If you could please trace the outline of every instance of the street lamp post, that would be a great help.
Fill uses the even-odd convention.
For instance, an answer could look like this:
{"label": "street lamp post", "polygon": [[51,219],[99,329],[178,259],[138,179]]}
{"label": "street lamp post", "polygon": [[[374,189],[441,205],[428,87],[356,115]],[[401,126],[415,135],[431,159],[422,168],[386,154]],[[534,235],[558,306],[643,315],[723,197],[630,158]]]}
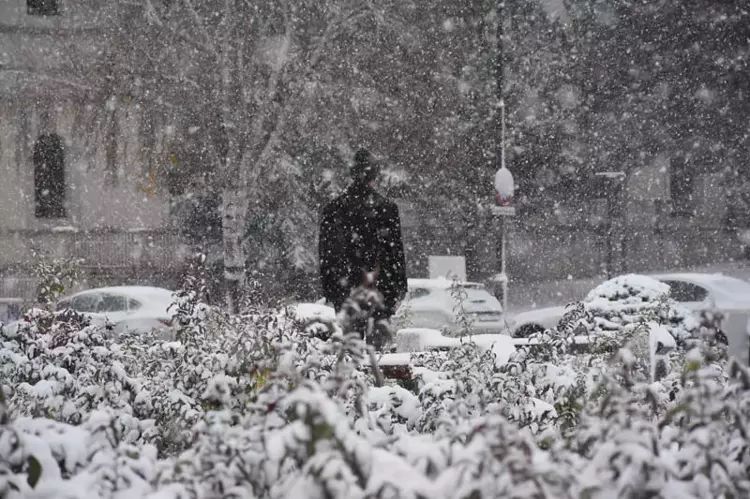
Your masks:
{"label": "street lamp post", "polygon": [[496,104],[500,111],[494,113],[495,135],[495,157],[500,163],[494,179],[495,199],[496,203],[493,207],[493,213],[499,224],[497,247],[498,272],[493,279],[496,290],[499,285],[502,290],[502,303],[504,310],[507,310],[508,294],[508,279],[506,271],[507,253],[507,232],[508,222],[506,218],[515,214],[515,208],[511,206],[515,188],[513,176],[506,166],[505,155],[505,141],[506,137],[505,116],[505,105],[503,91],[504,84],[503,19],[505,6],[504,1],[500,0],[496,8],[496,35],[495,72],[496,86],[495,90],[496,98]]}
{"label": "street lamp post", "polygon": [[499,0],[497,4],[495,21],[496,25],[496,48],[494,69],[496,82],[495,88],[496,100],[500,113],[495,113],[495,136],[496,140],[495,145],[496,153],[495,157],[500,159],[500,167],[505,168],[505,113],[504,90],[504,50],[503,43],[504,33],[503,22],[505,6],[504,0]]}
{"label": "street lamp post", "polygon": [[502,290],[502,300],[503,308],[507,311],[508,287],[508,279],[506,271],[506,267],[507,255],[506,251],[507,245],[507,229],[508,223],[507,218],[515,215],[515,209],[512,205],[513,195],[515,188],[513,176],[509,170],[503,165],[497,171],[494,178],[495,198],[496,203],[492,208],[492,212],[498,222],[499,228],[498,234],[497,249],[498,272],[493,279],[496,289],[499,285]]}

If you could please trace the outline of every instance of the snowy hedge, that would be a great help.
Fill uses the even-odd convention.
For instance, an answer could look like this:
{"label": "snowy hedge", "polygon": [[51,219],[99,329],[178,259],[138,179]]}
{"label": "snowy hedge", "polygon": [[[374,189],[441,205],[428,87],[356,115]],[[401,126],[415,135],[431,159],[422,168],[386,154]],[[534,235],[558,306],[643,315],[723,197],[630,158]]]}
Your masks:
{"label": "snowy hedge", "polygon": [[[268,497],[336,498],[623,497],[747,497],[750,492],[748,438],[750,411],[750,372],[718,355],[709,331],[668,312],[674,305],[663,293],[649,294],[650,284],[626,293],[599,290],[569,313],[557,329],[542,334],[543,349],[522,349],[506,363],[496,363],[491,350],[479,348],[469,340],[452,351],[415,355],[416,382],[406,387],[394,383],[375,387],[366,346],[358,337],[344,337],[339,330],[325,341],[276,312],[258,310],[232,317],[201,304],[201,284],[191,279],[177,296],[178,338],[170,343],[148,335],[114,338],[104,327],[90,325],[74,314],[37,313],[29,329],[1,337],[0,370],[3,399],[0,411],[0,497],[149,498]],[[661,382],[653,383],[638,368],[630,346],[633,338],[654,325],[704,340],[681,343],[673,354],[674,370]],[[576,352],[570,339],[575,334],[615,330],[607,349]],[[638,279],[631,278],[613,286],[621,291]]]}

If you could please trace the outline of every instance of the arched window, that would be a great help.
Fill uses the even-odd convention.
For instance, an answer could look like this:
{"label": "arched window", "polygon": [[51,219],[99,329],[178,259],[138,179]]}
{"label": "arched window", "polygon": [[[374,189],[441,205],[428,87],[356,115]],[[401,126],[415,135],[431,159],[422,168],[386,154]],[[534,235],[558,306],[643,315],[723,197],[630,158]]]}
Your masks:
{"label": "arched window", "polygon": [[66,190],[64,166],[64,149],[62,140],[59,136],[52,134],[46,134],[39,137],[34,147],[33,154],[35,190],[35,200],[36,204],[35,213],[37,218],[62,218],[66,216],[64,203]]}

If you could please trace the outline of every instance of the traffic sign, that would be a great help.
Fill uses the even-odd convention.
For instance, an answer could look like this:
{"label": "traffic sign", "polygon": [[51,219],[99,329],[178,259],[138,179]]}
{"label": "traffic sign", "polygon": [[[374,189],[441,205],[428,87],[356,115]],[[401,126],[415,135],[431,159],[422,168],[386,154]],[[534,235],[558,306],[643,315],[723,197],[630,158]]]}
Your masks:
{"label": "traffic sign", "polygon": [[514,195],[515,187],[513,176],[509,170],[504,166],[496,172],[494,179],[495,197],[499,205],[506,206],[511,203]]}

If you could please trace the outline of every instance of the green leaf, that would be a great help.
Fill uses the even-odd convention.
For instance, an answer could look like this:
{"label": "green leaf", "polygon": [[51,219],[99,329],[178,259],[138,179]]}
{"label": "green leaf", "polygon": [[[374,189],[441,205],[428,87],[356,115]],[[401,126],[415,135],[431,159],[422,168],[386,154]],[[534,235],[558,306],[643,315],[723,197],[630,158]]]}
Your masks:
{"label": "green leaf", "polygon": [[685,372],[694,372],[699,370],[701,366],[701,362],[696,360],[691,360],[685,363]]}
{"label": "green leaf", "polygon": [[27,482],[32,489],[36,486],[41,476],[42,472],[42,468],[38,460],[33,456],[28,457],[28,464],[29,468],[28,473]]}

